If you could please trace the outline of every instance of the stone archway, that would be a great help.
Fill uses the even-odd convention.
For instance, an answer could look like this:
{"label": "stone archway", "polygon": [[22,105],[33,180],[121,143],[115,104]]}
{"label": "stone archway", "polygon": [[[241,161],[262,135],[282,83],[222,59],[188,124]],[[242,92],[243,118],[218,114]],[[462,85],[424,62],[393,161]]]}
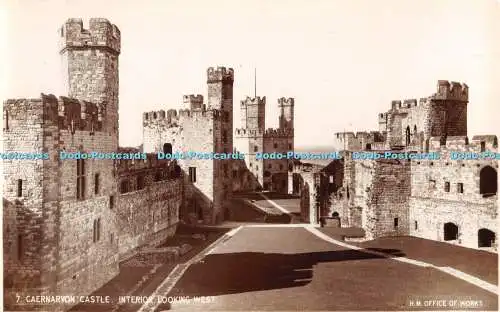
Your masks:
{"label": "stone archway", "polygon": [[451,222],[449,222],[444,224],[444,241],[458,240],[458,226],[455,224]]}
{"label": "stone archway", "polygon": [[493,167],[489,166],[486,166],[481,169],[479,174],[480,178],[480,186],[479,184],[480,194],[482,194],[484,198],[485,197],[491,196],[496,194],[497,192],[497,172]]}
{"label": "stone archway", "polygon": [[486,247],[491,247],[493,246],[495,242],[496,236],[495,232],[485,228],[481,228],[478,232],[478,246],[479,248]]}

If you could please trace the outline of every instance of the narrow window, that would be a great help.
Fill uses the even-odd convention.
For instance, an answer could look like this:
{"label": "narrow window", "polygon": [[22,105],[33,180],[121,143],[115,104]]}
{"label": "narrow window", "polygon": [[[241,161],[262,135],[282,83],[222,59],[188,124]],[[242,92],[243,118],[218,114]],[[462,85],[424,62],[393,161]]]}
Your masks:
{"label": "narrow window", "polygon": [[288,144],[288,149],[291,150],[292,150],[292,144]]}
{"label": "narrow window", "polygon": [[418,222],[416,221],[414,221],[414,226],[415,230],[418,230]]}
{"label": "narrow window", "polygon": [[457,183],[457,192],[459,193],[463,193],[463,183]]}
{"label": "narrow window", "polygon": [[224,177],[226,177],[227,179],[228,175],[228,167],[227,162],[226,165],[225,163],[223,167],[224,173]]}
{"label": "narrow window", "polygon": [[85,163],[83,159],[77,159],[77,199],[81,200],[84,199],[85,189]]}
{"label": "narrow window", "polygon": [[191,183],[195,183],[196,181],[196,167],[189,167],[189,173],[190,181]]}
{"label": "narrow window", "polygon": [[237,173],[238,171],[237,170],[233,170],[233,175],[232,173],[233,178],[237,178]]}
{"label": "narrow window", "polygon": [[100,189],[99,181],[99,177],[100,179],[99,173],[96,173],[94,179],[94,191],[97,196],[99,193],[99,187]]}
{"label": "narrow window", "polygon": [[222,142],[225,143],[227,143],[227,130],[223,130],[222,138]]}
{"label": "narrow window", "polygon": [[335,176],[331,175],[329,177],[329,183],[332,184],[334,183],[334,177]]}
{"label": "narrow window", "polygon": [[114,208],[114,201],[115,199],[113,195],[111,195],[109,199],[109,208],[112,209]]}
{"label": "narrow window", "polygon": [[137,176],[137,189],[140,190],[144,189],[145,185],[144,180],[144,176],[142,174]]}
{"label": "narrow window", "polygon": [[5,130],[9,130],[9,119],[8,110],[5,110],[4,113],[4,128]]}
{"label": "narrow window", "polygon": [[22,179],[18,179],[17,188],[17,197],[22,197]]}
{"label": "narrow window", "polygon": [[399,222],[398,218],[394,218],[394,228],[397,228],[398,226],[398,220]]}
{"label": "narrow window", "polygon": [[481,152],[485,152],[486,146],[485,147],[485,143],[486,142],[482,141],[481,140],[480,145],[481,151],[480,149]]}
{"label": "narrow window", "polygon": [[123,194],[128,192],[128,182],[129,181],[125,180],[121,182],[120,187],[120,193],[122,193]]}
{"label": "narrow window", "polygon": [[113,244],[114,240],[114,234],[112,233],[110,233],[110,243]]}
{"label": "narrow window", "polygon": [[94,220],[93,231],[93,241],[94,243],[99,241],[100,239],[100,233],[101,227],[100,218]]}
{"label": "narrow window", "polygon": [[445,192],[450,192],[450,182],[445,182],[444,189]]}
{"label": "narrow window", "polygon": [[274,143],[274,147],[275,149],[278,148],[278,144],[276,143]]}
{"label": "narrow window", "polygon": [[258,150],[258,148],[256,144],[254,147],[254,152],[257,152]]}

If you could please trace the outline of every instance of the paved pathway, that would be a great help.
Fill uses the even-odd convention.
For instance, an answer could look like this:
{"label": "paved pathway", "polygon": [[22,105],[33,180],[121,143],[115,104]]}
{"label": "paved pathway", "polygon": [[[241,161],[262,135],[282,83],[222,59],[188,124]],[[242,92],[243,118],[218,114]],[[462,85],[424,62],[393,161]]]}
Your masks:
{"label": "paved pathway", "polygon": [[[290,310],[294,311],[315,310],[410,310],[468,310],[473,311],[498,310],[498,286],[454,268],[407,257],[401,250],[375,247],[365,248],[333,239],[313,226],[301,224],[285,224],[279,225],[263,224],[259,225],[247,225],[236,228],[191,261],[181,266],[159,287],[154,295],[172,299],[171,310],[186,311],[250,311]],[[154,304],[143,307],[140,311],[163,311],[168,305]]]}

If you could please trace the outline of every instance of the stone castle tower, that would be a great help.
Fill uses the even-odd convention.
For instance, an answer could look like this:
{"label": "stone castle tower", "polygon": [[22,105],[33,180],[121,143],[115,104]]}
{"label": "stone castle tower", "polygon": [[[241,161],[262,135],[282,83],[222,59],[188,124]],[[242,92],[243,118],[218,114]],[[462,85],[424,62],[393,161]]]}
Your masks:
{"label": "stone castle tower", "polygon": [[36,153],[42,155],[38,159],[4,160],[4,176],[5,186],[3,194],[5,215],[12,215],[4,240],[6,258],[5,263],[6,288],[15,293],[32,295],[92,293],[118,273],[118,229],[116,225],[116,180],[113,159],[107,159],[60,159],[60,151],[85,153],[92,152],[112,153],[118,151],[118,57],[120,50],[120,33],[117,27],[105,19],[95,18],[90,20],[89,29],[84,29],[82,19],[70,19],[60,28],[61,54],[64,66],[67,96],[42,95],[38,98],[26,99],[7,99],[4,103],[4,116],[3,143],[5,152]]}
{"label": "stone castle tower", "polygon": [[[278,99],[278,106],[280,110],[279,121],[279,127],[275,129],[270,128],[266,130],[265,121],[265,116],[266,96],[261,97],[257,96],[253,98],[248,97],[242,101],[240,106],[241,112],[241,120],[242,128],[235,130],[235,146],[238,151],[245,154],[245,165],[248,172],[240,177],[238,181],[235,185],[240,189],[252,188],[257,189],[261,188],[265,190],[270,190],[282,193],[288,193],[288,176],[287,172],[289,165],[293,160],[287,160],[286,158],[276,159],[258,159],[256,156],[260,153],[272,153],[285,154],[294,150],[294,98],[282,98]],[[247,181],[253,181],[251,184]]]}
{"label": "stone castle tower", "polygon": [[63,67],[63,82],[69,97],[91,102],[99,105],[99,114],[102,119],[104,130],[109,133],[118,137],[118,97],[119,89],[118,58],[120,51],[121,34],[118,28],[105,19],[99,18],[92,18],[89,22],[89,29],[84,29],[82,19],[70,19],[60,28],[60,51]]}

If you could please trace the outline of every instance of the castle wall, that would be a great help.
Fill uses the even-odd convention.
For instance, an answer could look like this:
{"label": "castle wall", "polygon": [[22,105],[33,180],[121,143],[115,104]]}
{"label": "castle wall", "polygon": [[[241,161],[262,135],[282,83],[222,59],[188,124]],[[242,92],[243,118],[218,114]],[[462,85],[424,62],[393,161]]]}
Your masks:
{"label": "castle wall", "polygon": [[[481,152],[480,141],[466,144],[467,139],[463,137],[456,137],[447,139],[446,145],[440,146],[437,138],[431,139],[431,148],[441,153],[441,159],[433,161],[412,161],[412,191],[410,205],[410,225],[411,235],[441,241],[445,241],[444,224],[450,222],[458,226],[458,237],[446,241],[471,248],[478,248],[478,231],[483,228],[488,229],[496,233],[497,219],[497,194],[481,195],[481,171],[490,169],[496,174],[498,167],[498,160],[449,160],[450,151]],[[486,149],[496,153],[497,149],[491,142],[487,142],[491,144],[485,144]],[[486,185],[497,184],[492,180],[483,180]],[[491,249],[496,250],[496,244]],[[482,179],[488,179],[484,175]]]}
{"label": "castle wall", "polygon": [[[164,171],[162,167],[154,168],[155,167],[146,169],[128,170],[120,174],[119,185],[124,181],[129,182],[130,192],[120,194],[117,198],[117,223],[120,231],[117,237],[120,260],[122,260],[133,254],[138,248],[149,245],[154,246],[161,244],[174,234],[179,220],[179,212],[183,197],[183,182],[181,178],[177,178]],[[144,188],[140,189],[137,184],[137,179],[140,174],[144,179]]]}

